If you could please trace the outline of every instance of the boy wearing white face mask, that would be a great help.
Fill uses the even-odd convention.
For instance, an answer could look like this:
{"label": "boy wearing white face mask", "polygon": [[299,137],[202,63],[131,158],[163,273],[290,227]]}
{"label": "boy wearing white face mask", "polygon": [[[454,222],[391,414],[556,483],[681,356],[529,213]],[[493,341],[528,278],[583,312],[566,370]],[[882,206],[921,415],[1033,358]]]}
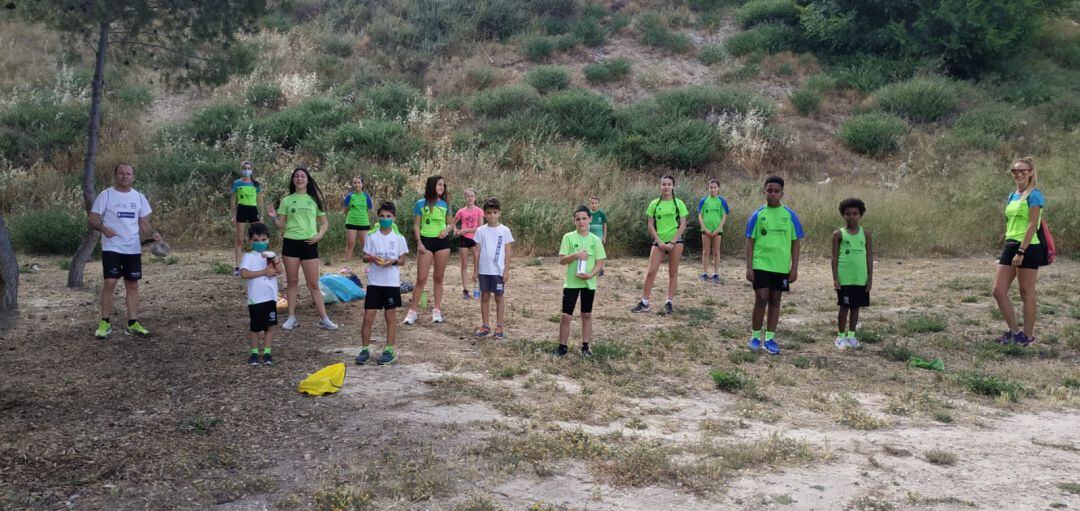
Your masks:
{"label": "boy wearing white face mask", "polygon": [[252,178],[253,170],[251,162],[246,161],[241,164],[241,178],[234,181],[230,190],[231,204],[231,211],[236,211],[233,220],[235,234],[234,239],[234,276],[240,276],[240,266],[244,243],[245,226],[261,221],[260,211],[264,209],[260,183]]}
{"label": "boy wearing white face mask", "polygon": [[240,268],[240,276],[247,281],[248,308],[250,319],[250,346],[249,365],[259,366],[259,349],[261,336],[262,354],[262,364],[268,366],[272,365],[271,345],[274,335],[274,328],[277,324],[277,309],[278,283],[277,276],[282,270],[281,259],[271,252],[266,252],[269,245],[269,230],[265,224],[255,222],[247,228],[252,250],[244,255]]}

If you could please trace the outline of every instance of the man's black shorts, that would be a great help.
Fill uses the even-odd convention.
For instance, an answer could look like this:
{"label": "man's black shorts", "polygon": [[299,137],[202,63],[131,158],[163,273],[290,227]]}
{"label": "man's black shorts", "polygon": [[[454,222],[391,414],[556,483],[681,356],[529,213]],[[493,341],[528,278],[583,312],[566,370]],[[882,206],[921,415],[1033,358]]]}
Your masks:
{"label": "man's black shorts", "polygon": [[369,285],[366,289],[366,295],[364,305],[364,310],[377,309],[384,309],[388,310],[401,307],[401,294],[400,287],[382,286]]}
{"label": "man's black shorts", "polygon": [[250,320],[250,331],[255,332],[261,332],[269,330],[270,327],[277,325],[277,314],[276,301],[269,301],[248,305]]}
{"label": "man's black shorts", "polygon": [[136,281],[141,279],[141,254],[122,254],[110,251],[102,251],[102,257],[103,275],[105,279],[118,279],[122,277],[126,280],[131,281]]}
{"label": "man's black shorts", "polygon": [[572,315],[574,311],[576,303],[580,294],[581,308],[581,313],[592,313],[593,305],[596,291],[591,289],[583,288],[563,288],[562,313]]}
{"label": "man's black shorts", "polygon": [[777,291],[790,291],[788,281],[789,273],[778,273],[754,269],[753,290],[766,288]]}
{"label": "man's black shorts", "polygon": [[846,285],[837,290],[838,305],[842,307],[851,307],[858,308],[870,306],[869,299],[869,293],[865,286]]}

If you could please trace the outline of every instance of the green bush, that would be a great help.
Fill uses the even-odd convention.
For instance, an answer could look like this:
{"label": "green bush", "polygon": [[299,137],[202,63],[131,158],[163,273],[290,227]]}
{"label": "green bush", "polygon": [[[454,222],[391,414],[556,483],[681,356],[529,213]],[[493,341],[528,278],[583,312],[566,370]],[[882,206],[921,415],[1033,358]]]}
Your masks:
{"label": "green bush", "polygon": [[1053,124],[1065,130],[1070,131],[1080,126],[1080,100],[1073,95],[1071,95],[1048,103],[1045,108],[1046,116]]}
{"label": "green bush", "polygon": [[775,113],[775,108],[772,103],[753,93],[733,88],[706,86],[691,86],[686,88],[671,90],[655,95],[655,101],[660,110],[665,114],[683,117],[693,117],[704,118],[707,114],[737,113],[744,114],[752,110],[756,111],[768,118],[772,117]]}
{"label": "green bush", "polygon": [[477,33],[484,39],[504,40],[524,30],[527,26],[528,20],[526,14],[517,1],[513,0],[484,0],[477,3],[477,9],[474,19]]}
{"label": "green bush", "polygon": [[374,119],[359,123],[350,123],[339,126],[330,136],[330,140],[334,148],[346,151],[356,156],[399,161],[406,160],[420,149],[422,143],[410,135],[404,125],[399,122],[382,119]]}
{"label": "green bush", "polygon": [[631,63],[629,59],[625,58],[615,58],[609,60],[585,66],[583,73],[586,80],[591,84],[599,84],[617,81],[623,79],[629,75],[631,70]]}
{"label": "green bush", "polygon": [[641,43],[650,46],[667,49],[677,53],[684,53],[691,49],[692,45],[687,34],[673,30],[668,26],[668,22],[661,14],[654,12],[647,12],[642,14],[636,19],[635,24]]}
{"label": "green bush", "polygon": [[808,77],[804,83],[804,89],[824,94],[825,93],[834,89],[837,87],[837,80],[833,77],[827,74],[819,74]]}
{"label": "green bush", "polygon": [[466,70],[465,78],[469,86],[476,90],[480,90],[488,88],[495,84],[498,74],[496,69],[487,65],[472,67]]}
{"label": "green bush", "polygon": [[539,16],[546,16],[557,19],[566,19],[574,17],[578,14],[580,7],[577,0],[532,0],[531,5],[533,12]]}
{"label": "green bush", "polygon": [[30,210],[10,217],[8,225],[14,247],[18,250],[41,254],[54,254],[71,255],[77,249],[86,233],[86,215],[76,214],[59,207],[54,206],[40,210]]}
{"label": "green bush", "polygon": [[712,65],[721,62],[725,59],[726,53],[722,44],[712,44],[707,46],[706,46],[699,51],[698,57],[699,61],[706,65]]}
{"label": "green bush", "polygon": [[916,78],[905,81],[888,85],[875,92],[874,96],[878,104],[886,111],[905,118],[913,122],[926,123],[936,121],[953,112],[957,106],[957,98],[956,87],[951,81],[941,78]]}
{"label": "green bush", "polygon": [[555,66],[538,66],[526,74],[525,81],[542,94],[562,90],[568,87],[570,83],[570,76],[568,71],[561,67]]}
{"label": "green bush", "polygon": [[254,124],[255,131],[288,150],[292,150],[299,146],[306,138],[323,130],[330,129],[348,121],[352,115],[352,110],[334,99],[323,97],[312,97],[295,106],[287,108],[257,120]]}
{"label": "green bush", "polygon": [[903,119],[890,114],[875,112],[857,115],[846,120],[841,124],[838,135],[839,139],[850,149],[856,152],[873,156],[883,155],[897,150],[901,141],[907,130],[907,126]]}
{"label": "green bush", "polygon": [[140,84],[130,84],[118,88],[112,94],[112,98],[123,106],[141,109],[149,107],[153,102],[153,93],[151,89],[148,85]]}
{"label": "green bush", "polygon": [[959,379],[961,383],[974,393],[991,397],[1006,396],[1012,401],[1017,402],[1022,394],[1028,393],[1028,391],[1022,384],[1008,379],[986,374],[975,372],[968,372],[960,375]]}
{"label": "green bush", "polygon": [[798,31],[791,26],[774,23],[768,23],[756,27],[750,30],[730,36],[725,42],[724,47],[727,53],[737,57],[755,53],[776,53],[793,49],[798,41]]}
{"label": "green bush", "polygon": [[206,107],[198,112],[183,125],[183,132],[198,142],[211,145],[228,139],[248,114],[243,106],[231,103],[219,103]]}
{"label": "green bush", "polygon": [[524,40],[522,47],[523,54],[529,60],[535,62],[543,61],[549,58],[555,51],[555,38],[546,36],[533,36]]}
{"label": "green bush", "polygon": [[539,95],[535,89],[526,85],[506,85],[482,91],[476,94],[470,103],[470,110],[475,115],[491,118],[502,118],[514,113],[528,110],[539,103]]}
{"label": "green bush", "polygon": [[48,159],[56,152],[67,150],[73,145],[84,138],[89,118],[89,109],[84,105],[73,103],[60,103],[50,100],[41,100],[20,101],[12,104],[0,113],[0,157],[21,165],[29,166],[41,158]]}
{"label": "green bush", "polygon": [[696,119],[679,119],[662,125],[645,138],[643,149],[652,163],[683,169],[698,167],[710,161],[716,153],[717,145],[717,132],[714,126],[704,121]]}
{"label": "green bush", "polygon": [[571,33],[566,33],[553,38],[555,51],[560,52],[568,52],[574,49],[579,44],[583,41],[575,34]]}
{"label": "green bush", "polygon": [[735,18],[744,29],[767,22],[779,22],[793,25],[798,23],[798,12],[795,3],[791,0],[750,0],[735,10]]}
{"label": "green bush", "polygon": [[606,35],[604,31],[594,19],[590,18],[581,18],[570,27],[570,32],[587,47],[596,47],[600,46],[604,43]]}
{"label": "green bush", "polygon": [[284,94],[280,86],[276,83],[268,82],[252,84],[247,90],[245,94],[245,99],[248,105],[260,108],[276,109],[283,105],[285,99]]}
{"label": "green bush", "polygon": [[399,82],[390,82],[373,87],[366,91],[364,95],[368,106],[368,110],[373,113],[392,118],[405,119],[413,108],[422,108],[423,96],[419,90],[405,83]]}
{"label": "green bush", "polygon": [[803,88],[792,93],[789,97],[789,100],[801,116],[808,116],[817,111],[820,107],[823,100],[822,94],[818,91],[807,88]]}
{"label": "green bush", "polygon": [[594,142],[602,141],[608,137],[612,129],[614,118],[614,109],[608,97],[580,89],[557,92],[545,98],[541,106],[541,111],[548,116],[558,133],[566,137],[579,138]]}
{"label": "green bush", "polygon": [[227,187],[235,176],[235,172],[239,162],[235,159],[227,156],[218,149],[199,144],[172,146],[169,151],[152,153],[149,158],[142,161],[139,172],[146,177],[147,186],[164,188],[160,193],[170,193],[171,189],[194,186],[202,190],[221,190]]}
{"label": "green bush", "polygon": [[748,387],[751,383],[750,379],[739,370],[721,371],[723,370],[714,370],[709,373],[718,389],[728,392],[735,392]]}
{"label": "green bush", "polygon": [[323,38],[322,43],[322,50],[325,54],[340,58],[347,58],[352,56],[353,52],[353,42],[337,36],[329,35]]}
{"label": "green bush", "polygon": [[988,150],[995,148],[1014,134],[1020,127],[1020,119],[1012,109],[998,105],[987,105],[972,110],[962,114],[954,126],[953,134],[972,146]]}
{"label": "green bush", "polygon": [[856,89],[866,93],[879,89],[889,83],[910,78],[920,71],[933,69],[933,63],[910,58],[893,59],[885,57],[870,55],[856,55],[840,60],[834,63],[830,73],[836,79],[837,85]]}

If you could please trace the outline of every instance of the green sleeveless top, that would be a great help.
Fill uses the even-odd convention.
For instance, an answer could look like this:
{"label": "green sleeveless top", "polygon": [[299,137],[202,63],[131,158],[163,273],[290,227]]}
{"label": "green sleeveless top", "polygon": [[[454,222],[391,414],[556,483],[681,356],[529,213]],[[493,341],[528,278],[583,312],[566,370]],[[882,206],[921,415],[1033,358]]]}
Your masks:
{"label": "green sleeveless top", "polygon": [[840,285],[866,286],[868,276],[866,253],[866,237],[861,225],[857,234],[850,234],[846,228],[840,228],[842,237],[839,244],[837,274]]}

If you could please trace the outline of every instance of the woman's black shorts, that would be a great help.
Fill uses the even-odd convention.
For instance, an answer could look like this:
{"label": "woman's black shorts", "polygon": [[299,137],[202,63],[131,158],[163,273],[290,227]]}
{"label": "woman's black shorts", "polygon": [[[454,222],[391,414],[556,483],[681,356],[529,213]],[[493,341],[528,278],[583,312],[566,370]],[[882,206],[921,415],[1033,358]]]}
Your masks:
{"label": "woman's black shorts", "polygon": [[581,308],[581,313],[591,313],[596,291],[588,288],[563,288],[562,313],[572,315],[574,311],[576,303],[580,294]]}
{"label": "woman's black shorts", "polygon": [[345,226],[347,230],[366,231],[370,230],[370,226],[369,225],[365,225],[361,226],[362,225],[348,224],[348,222]]}
{"label": "woman's black shorts", "polygon": [[259,209],[255,206],[245,205],[237,205],[237,209],[235,218],[237,223],[252,223],[260,221]]}
{"label": "woman's black shorts", "polygon": [[[1044,256],[1044,248],[1043,244],[1031,244],[1026,249],[1020,268],[1031,269],[1037,269],[1043,264]],[[1013,240],[1006,240],[1001,256],[998,262],[1002,265],[1012,265],[1012,261],[1020,246],[1020,242]]]}
{"label": "woman's black shorts", "polygon": [[428,250],[434,253],[443,250],[449,250],[450,248],[449,242],[445,238],[431,237],[423,237],[422,235],[421,240],[422,245]]}
{"label": "woman's black shorts", "polygon": [[476,242],[472,239],[465,237],[461,237],[459,241],[459,248],[468,249],[477,246]]}
{"label": "woman's black shorts", "polygon": [[302,260],[319,259],[318,244],[309,244],[304,240],[297,240],[285,238],[283,242],[282,251],[282,255],[286,257],[294,257]]}

